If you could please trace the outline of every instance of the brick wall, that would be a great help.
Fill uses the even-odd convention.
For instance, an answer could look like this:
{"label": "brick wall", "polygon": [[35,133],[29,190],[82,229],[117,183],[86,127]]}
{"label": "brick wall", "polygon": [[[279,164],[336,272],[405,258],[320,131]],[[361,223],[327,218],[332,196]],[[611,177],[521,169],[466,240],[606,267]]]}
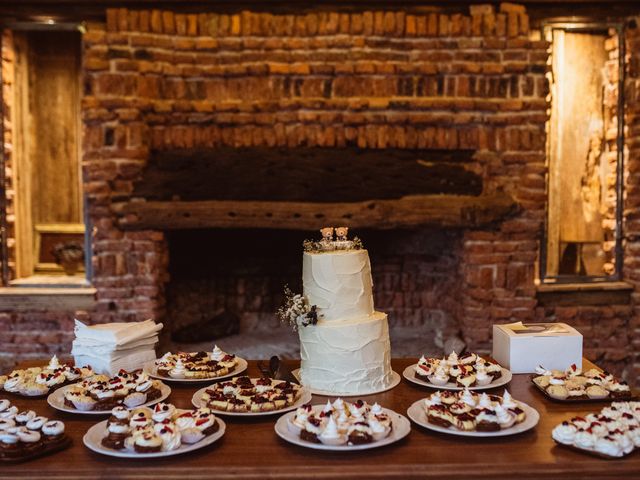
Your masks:
{"label": "brick wall", "polygon": [[[229,146],[288,147],[438,148],[478,150],[477,161],[471,168],[484,175],[486,193],[501,189],[509,192],[524,206],[524,213],[495,231],[466,233],[461,252],[470,267],[451,273],[464,277],[462,326],[466,338],[472,346],[487,347],[487,326],[494,321],[532,315],[534,289],[531,285],[537,242],[529,240],[539,233],[544,209],[544,123],[546,119],[546,42],[529,40],[529,20],[521,7],[504,5],[498,13],[491,6],[471,7],[471,14],[409,14],[404,12],[314,13],[299,15],[274,15],[263,13],[181,15],[166,11],[108,10],[106,25],[90,25],[85,37],[84,160],[91,216],[99,230],[95,248],[95,282],[100,291],[100,316],[134,318],[141,308],[147,313],[160,313],[165,263],[159,260],[163,234],[143,231],[134,235],[152,237],[157,252],[150,255],[157,265],[143,276],[152,294],[129,298],[141,278],[137,271],[130,271],[128,234],[115,229],[112,211],[127,199],[152,149]],[[393,309],[393,301],[378,303]]]}
{"label": "brick wall", "polygon": [[[585,330],[586,351],[619,371],[631,356],[638,313],[629,306],[554,308],[537,307],[534,282],[538,247],[545,214],[545,123],[547,119],[547,43],[538,39],[522,6],[503,4],[498,8],[481,4],[453,14],[388,11],[320,12],[280,14],[245,12],[234,14],[184,14],[171,11],[108,9],[105,23],[89,23],[84,39],[83,156],[84,181],[94,233],[94,284],[98,290],[97,306],[90,319],[97,321],[162,318],[166,310],[165,291],[169,276],[168,242],[163,231],[126,232],[117,227],[116,214],[130,195],[153,151],[172,148],[259,147],[322,147],[474,149],[478,152],[470,168],[482,175],[486,194],[500,190],[510,193],[522,207],[521,214],[490,229],[460,232],[455,262],[426,258],[407,252],[381,262],[377,284],[390,284],[387,298],[378,292],[377,304],[397,312],[397,318],[408,324],[419,309],[438,307],[438,281],[421,273],[437,266],[458,281],[458,289],[442,304],[458,323],[471,349],[489,350],[492,322],[560,318]],[[635,269],[636,234],[628,234],[626,245],[629,281],[640,281]],[[628,199],[634,199],[635,166],[629,160]],[[627,112],[631,132],[637,102],[631,102]],[[629,211],[627,226],[633,232],[634,213]],[[635,87],[635,76],[628,77],[628,88]],[[397,290],[413,292],[403,297]]]}
{"label": "brick wall", "polygon": [[640,18],[630,19],[625,33],[626,45],[626,67],[624,88],[625,102],[625,132],[626,136],[625,155],[626,166],[625,171],[624,232],[624,279],[635,286],[636,292],[632,294],[632,314],[627,330],[629,339],[628,350],[631,354],[627,359],[627,367],[630,371],[630,378],[638,379],[640,375],[640,295],[638,291],[640,284],[640,136],[640,29],[638,25]]}

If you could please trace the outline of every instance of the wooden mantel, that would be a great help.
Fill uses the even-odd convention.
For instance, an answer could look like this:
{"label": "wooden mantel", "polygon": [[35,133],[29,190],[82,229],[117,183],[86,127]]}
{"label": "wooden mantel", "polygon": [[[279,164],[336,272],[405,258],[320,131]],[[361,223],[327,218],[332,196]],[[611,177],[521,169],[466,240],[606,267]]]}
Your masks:
{"label": "wooden mantel", "polygon": [[447,227],[477,227],[493,223],[513,214],[519,210],[516,202],[506,193],[476,196],[454,195],[415,195],[394,199],[339,203],[319,203],[298,202],[209,200],[201,201],[132,201],[113,206],[119,217],[119,225],[124,229],[157,229],[162,230],[212,228],[267,228],[305,230],[316,229],[319,224],[341,224],[356,228],[373,228],[377,229],[410,228],[429,225]]}

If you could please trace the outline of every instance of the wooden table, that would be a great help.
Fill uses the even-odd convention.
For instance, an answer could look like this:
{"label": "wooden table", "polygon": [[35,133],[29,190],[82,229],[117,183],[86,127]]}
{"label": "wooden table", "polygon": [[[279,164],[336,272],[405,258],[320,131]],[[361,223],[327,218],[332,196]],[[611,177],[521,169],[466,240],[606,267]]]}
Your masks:
{"label": "wooden table", "polygon": [[[534,430],[514,436],[490,439],[467,438],[433,432],[412,424],[412,431],[405,439],[393,445],[368,451],[346,453],[317,451],[291,445],[277,437],[273,428],[277,416],[247,419],[226,416],[227,432],[221,440],[199,451],[166,459],[140,460],[119,459],[96,454],[84,447],[81,436],[100,418],[60,413],[50,408],[45,401],[8,397],[22,409],[34,409],[38,414],[63,420],[75,444],[66,451],[19,465],[0,465],[0,478],[59,478],[88,480],[98,478],[177,478],[188,479],[213,478],[217,479],[238,478],[404,478],[415,477],[447,479],[490,478],[640,478],[640,453],[622,460],[604,460],[555,446],[550,435],[552,427],[576,414],[584,414],[600,409],[604,404],[561,404],[548,401],[530,384],[528,375],[515,375],[508,388],[513,396],[536,408],[542,416],[540,422]],[[411,384],[403,379],[400,385],[388,392],[363,398],[370,402],[375,401],[404,415],[413,402],[426,396],[431,390]],[[190,407],[190,400],[197,387],[172,386],[173,390],[169,400],[179,407]],[[393,369],[399,373],[416,360],[393,360]],[[258,376],[255,362],[250,362],[249,375]],[[316,396],[313,403],[326,403],[326,397]]]}

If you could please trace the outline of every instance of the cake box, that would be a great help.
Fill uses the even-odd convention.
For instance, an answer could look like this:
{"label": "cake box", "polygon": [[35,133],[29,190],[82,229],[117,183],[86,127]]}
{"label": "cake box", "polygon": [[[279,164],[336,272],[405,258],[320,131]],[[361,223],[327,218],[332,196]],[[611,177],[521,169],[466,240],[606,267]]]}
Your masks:
{"label": "cake box", "polygon": [[564,323],[536,323],[526,324],[518,323],[493,325],[493,348],[492,357],[499,363],[513,373],[534,373],[537,366],[541,365],[548,369],[564,370],[573,364],[582,369],[582,349],[583,337],[576,329]]}

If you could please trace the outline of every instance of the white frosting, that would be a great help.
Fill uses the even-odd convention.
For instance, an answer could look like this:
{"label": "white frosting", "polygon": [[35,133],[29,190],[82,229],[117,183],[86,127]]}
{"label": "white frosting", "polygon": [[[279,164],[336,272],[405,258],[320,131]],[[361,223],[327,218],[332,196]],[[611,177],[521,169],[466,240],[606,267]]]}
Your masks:
{"label": "white frosting", "polygon": [[310,305],[316,305],[321,323],[325,322],[340,321],[365,317],[374,312],[373,304],[371,267],[367,250],[348,250],[322,253],[315,253],[305,252],[303,256],[303,280],[304,294],[307,298]]}
{"label": "white frosting", "polygon": [[176,411],[176,407],[171,404],[163,403],[158,403],[154,408],[152,417],[155,422],[161,422],[168,419],[172,418]]}
{"label": "white frosting", "polygon": [[302,385],[315,389],[346,395],[362,395],[385,388],[391,383],[392,377],[390,362],[390,347],[387,317],[384,313],[377,312],[356,322],[333,322],[298,328],[301,344],[301,368],[300,373]]}
{"label": "white frosting", "polygon": [[110,423],[108,426],[108,430],[110,433],[119,434],[126,434],[128,433],[130,429],[129,425],[125,424],[115,423]]}
{"label": "white frosting", "polygon": [[570,445],[574,443],[576,436],[577,431],[576,427],[570,424],[560,424],[554,428],[552,432],[552,438],[560,443]]}
{"label": "white frosting", "polygon": [[60,368],[60,364],[58,359],[56,355],[54,354],[49,363],[47,368],[53,370]]}
{"label": "white frosting", "polygon": [[594,448],[597,452],[602,453],[606,455],[619,457],[623,455],[623,450],[621,446],[614,440],[605,437],[603,438],[599,438],[595,443]]}
{"label": "white frosting", "polygon": [[44,424],[48,421],[48,417],[38,416],[30,420],[26,423],[26,427],[31,430],[40,430]]}
{"label": "white frosting", "polygon": [[333,417],[329,417],[328,423],[325,428],[322,432],[318,437],[320,441],[324,444],[334,445],[338,445],[346,443],[346,436],[338,431],[338,427]]}
{"label": "white frosting", "polygon": [[216,345],[214,345],[214,348],[211,354],[211,359],[216,361],[220,361],[228,354],[225,352]]}
{"label": "white frosting", "polygon": [[43,426],[41,430],[45,435],[56,436],[61,434],[65,431],[65,426],[63,422],[55,420],[46,422]]}
{"label": "white frosting", "polygon": [[174,378],[185,378],[187,370],[182,361],[179,357],[174,367],[169,371],[169,375]]}

